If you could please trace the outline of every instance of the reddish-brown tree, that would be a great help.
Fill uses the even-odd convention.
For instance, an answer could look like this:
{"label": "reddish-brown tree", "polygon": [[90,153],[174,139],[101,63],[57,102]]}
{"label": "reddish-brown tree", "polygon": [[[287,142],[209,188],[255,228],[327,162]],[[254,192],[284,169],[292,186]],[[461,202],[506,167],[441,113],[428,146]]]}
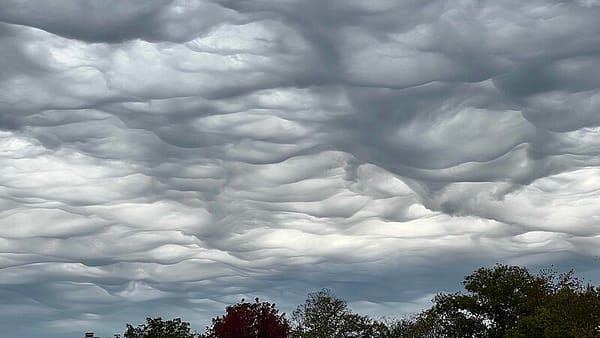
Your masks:
{"label": "reddish-brown tree", "polygon": [[290,326],[284,314],[279,314],[278,310],[275,305],[267,302],[259,302],[258,297],[254,303],[244,302],[244,300],[238,304],[226,307],[226,313],[223,317],[212,318],[212,327],[207,327],[206,334],[202,337],[209,338],[287,338],[290,333]]}

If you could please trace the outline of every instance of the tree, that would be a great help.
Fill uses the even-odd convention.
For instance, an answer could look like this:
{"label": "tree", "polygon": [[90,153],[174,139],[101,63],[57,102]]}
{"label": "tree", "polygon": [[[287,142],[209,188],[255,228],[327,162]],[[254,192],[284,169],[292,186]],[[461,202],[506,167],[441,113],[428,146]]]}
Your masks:
{"label": "tree", "polygon": [[473,311],[474,303],[470,297],[458,293],[453,294],[440,294],[436,295],[433,301],[434,305],[429,309],[418,315],[415,322],[410,330],[410,337],[430,338],[437,337],[475,338],[482,337],[487,337],[486,332],[486,328],[483,318]]}
{"label": "tree", "polygon": [[206,333],[201,337],[210,338],[288,338],[290,331],[290,326],[284,314],[279,314],[275,305],[267,302],[260,302],[257,297],[254,303],[242,302],[226,308],[226,315],[212,319],[212,326],[207,328]]}
{"label": "tree", "polygon": [[600,337],[600,289],[589,285],[585,285],[570,272],[559,275],[553,272],[543,272],[537,275],[532,275],[523,267],[502,265],[498,264],[492,268],[481,268],[465,278],[464,282],[466,293],[439,294],[434,298],[432,307],[419,314],[409,326],[407,337],[416,338],[451,337],[511,338],[574,337]]}
{"label": "tree", "polygon": [[196,333],[191,331],[189,322],[184,322],[179,318],[165,321],[160,317],[155,318],[146,318],[146,324],[142,324],[135,327],[129,324],[126,325],[126,331],[124,334],[124,338],[196,338],[200,336]]}
{"label": "tree", "polygon": [[411,330],[415,321],[415,318],[406,317],[399,319],[392,319],[384,318],[380,320],[373,320],[371,325],[372,329],[372,337],[387,338],[409,338]]}
{"label": "tree", "polygon": [[383,337],[387,329],[383,323],[373,321],[369,317],[352,313],[345,301],[334,296],[328,288],[317,292],[309,293],[305,303],[301,305],[294,311],[292,319],[293,323],[293,332],[294,336],[302,338],[322,338],[371,337]]}
{"label": "tree", "polygon": [[497,264],[492,268],[481,268],[465,278],[463,283],[468,293],[439,294],[433,299],[434,305],[419,315],[413,328],[414,336],[423,337],[435,336],[440,337],[480,337],[499,338],[504,337],[508,330],[515,327],[519,319],[531,314],[543,301],[548,288],[548,282],[544,278],[531,275],[528,270],[522,267]]}
{"label": "tree", "polygon": [[342,328],[344,323],[344,319],[350,312],[345,301],[334,297],[330,290],[324,288],[323,290],[309,294],[304,304],[297,307],[293,314],[294,331],[297,336],[304,338],[319,338],[332,337],[330,338],[342,337]]}
{"label": "tree", "polygon": [[481,268],[465,278],[464,284],[466,289],[469,293],[467,306],[467,310],[472,310],[486,325],[487,337],[504,337],[506,331],[516,325],[518,320],[524,316],[531,314],[538,305],[542,303],[547,283],[543,278],[537,278],[529,273],[527,269],[523,267],[502,265],[498,264],[493,268]]}
{"label": "tree", "polygon": [[585,285],[579,279],[575,277],[573,271],[562,274],[550,273],[544,274],[544,278],[548,283],[549,287],[544,303],[535,309],[534,313],[520,320],[516,327],[507,332],[507,337],[511,338],[540,337],[600,337],[600,289],[589,284]]}

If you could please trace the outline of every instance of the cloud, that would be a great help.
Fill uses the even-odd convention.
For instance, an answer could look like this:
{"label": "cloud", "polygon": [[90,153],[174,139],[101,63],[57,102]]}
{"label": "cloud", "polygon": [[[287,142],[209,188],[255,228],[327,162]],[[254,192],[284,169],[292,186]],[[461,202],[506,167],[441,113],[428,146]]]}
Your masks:
{"label": "cloud", "polygon": [[152,41],[174,41],[181,42],[205,33],[215,26],[229,20],[234,21],[240,20],[235,13],[209,1],[184,1],[162,0],[150,1],[142,3],[133,3],[117,1],[111,1],[100,3],[88,0],[84,1],[61,0],[50,4],[41,3],[32,0],[24,1],[11,0],[3,3],[0,19],[8,23],[36,27],[57,35],[89,42],[118,42],[135,39],[142,39]]}
{"label": "cloud", "polygon": [[9,310],[0,312],[0,323],[14,336],[59,336],[93,330],[105,335],[124,329],[124,321],[139,323],[146,316],[182,316],[200,329],[232,302],[259,297],[273,301],[289,313],[308,291],[330,286],[358,310],[378,316],[419,310],[436,291],[459,289],[461,277],[481,265],[499,261],[538,268],[553,265],[577,268],[586,278],[597,278],[599,164],[598,6],[592,1],[429,1],[174,1],[120,2],[56,1],[46,5],[31,1],[4,1],[0,9],[0,113],[0,294]]}

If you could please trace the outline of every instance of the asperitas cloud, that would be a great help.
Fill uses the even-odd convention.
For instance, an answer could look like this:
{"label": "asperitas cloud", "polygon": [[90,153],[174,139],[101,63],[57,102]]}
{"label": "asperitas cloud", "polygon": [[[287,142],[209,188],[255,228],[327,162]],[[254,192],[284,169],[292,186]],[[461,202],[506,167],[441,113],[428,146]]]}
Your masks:
{"label": "asperitas cloud", "polygon": [[455,282],[481,264],[500,262],[539,267],[569,265],[589,279],[600,279],[600,2],[594,1],[351,0],[155,0],[142,2],[114,0],[5,0],[0,3],[0,295],[0,327],[10,337],[60,337],[92,328],[107,335],[121,330],[125,322],[139,322],[147,315],[182,316],[200,329],[227,305],[244,297],[271,300],[288,312],[310,291],[329,286],[356,308],[374,315],[397,315],[426,307],[433,292],[459,289]]}

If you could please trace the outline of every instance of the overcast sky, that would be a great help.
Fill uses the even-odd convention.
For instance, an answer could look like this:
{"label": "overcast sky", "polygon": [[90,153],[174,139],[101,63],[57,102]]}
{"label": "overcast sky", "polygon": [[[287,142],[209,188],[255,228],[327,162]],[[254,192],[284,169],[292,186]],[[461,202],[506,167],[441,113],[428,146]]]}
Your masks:
{"label": "overcast sky", "polygon": [[534,271],[553,264],[560,269],[572,267],[587,280],[600,284],[600,1],[596,0],[212,0],[1,0],[0,5],[0,324],[3,337],[79,337],[89,329],[104,337],[124,330],[125,322],[141,323],[146,316],[182,317],[200,331],[229,304],[256,297],[274,302],[288,314],[310,292],[326,287],[347,300],[354,310],[375,316],[413,312],[426,307],[435,292],[459,290],[463,276],[480,266],[497,262],[526,265]]}

